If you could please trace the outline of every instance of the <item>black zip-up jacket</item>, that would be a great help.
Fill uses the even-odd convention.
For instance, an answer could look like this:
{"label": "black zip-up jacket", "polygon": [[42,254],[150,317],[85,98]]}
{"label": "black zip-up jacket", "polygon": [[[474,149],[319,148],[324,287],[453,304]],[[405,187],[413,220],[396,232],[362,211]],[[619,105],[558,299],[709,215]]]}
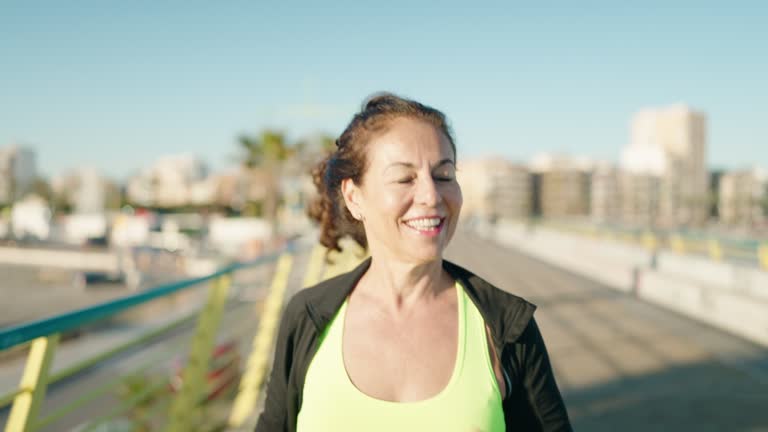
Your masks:
{"label": "black zip-up jacket", "polygon": [[[503,404],[507,431],[572,431],[569,418],[554,377],[545,345],[533,316],[536,306],[521,298],[495,287],[469,271],[444,260],[443,267],[453,278],[461,283],[489,326],[496,352],[501,354],[502,369],[510,376],[511,385]],[[327,325],[370,265],[369,258],[353,270],[296,293],[287,304],[281,319],[271,375],[267,387],[265,406],[256,426],[256,432],[296,432],[297,416],[301,407],[304,382],[309,364],[318,348],[318,336]]]}

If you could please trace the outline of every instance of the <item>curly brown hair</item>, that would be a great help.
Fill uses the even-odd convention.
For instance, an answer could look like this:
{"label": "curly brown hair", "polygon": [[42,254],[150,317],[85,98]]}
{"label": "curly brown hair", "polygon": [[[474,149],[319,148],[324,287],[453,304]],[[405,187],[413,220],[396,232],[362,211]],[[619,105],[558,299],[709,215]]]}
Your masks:
{"label": "curly brown hair", "polygon": [[456,147],[451,129],[444,114],[438,110],[415,101],[397,96],[390,93],[378,93],[368,98],[336,141],[336,149],[312,169],[313,181],[319,194],[308,208],[309,217],[320,224],[320,243],[330,250],[342,251],[338,241],[348,235],[363,248],[367,250],[367,239],[362,222],[354,218],[345,205],[341,191],[341,181],[348,178],[360,186],[367,164],[366,154],[367,144],[373,135],[385,131],[393,119],[405,117],[425,121],[441,131],[448,139],[456,158]]}

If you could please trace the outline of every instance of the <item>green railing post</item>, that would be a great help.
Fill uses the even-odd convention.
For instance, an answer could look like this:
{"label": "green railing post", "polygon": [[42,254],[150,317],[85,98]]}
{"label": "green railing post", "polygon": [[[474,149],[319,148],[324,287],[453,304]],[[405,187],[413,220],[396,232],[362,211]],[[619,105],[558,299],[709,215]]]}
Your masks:
{"label": "green railing post", "polygon": [[32,429],[37,418],[37,413],[44,399],[48,382],[48,374],[59,338],[59,333],[35,339],[31,344],[25,368],[20,383],[21,392],[16,396],[5,428],[5,432],[25,432]]}
{"label": "green railing post", "polygon": [[216,335],[226,301],[231,281],[230,275],[224,275],[217,278],[212,285],[209,294],[208,300],[201,313],[195,333],[193,337],[190,355],[182,373],[182,386],[171,406],[167,432],[185,432],[194,430],[201,418],[201,414],[198,404],[207,386],[207,375]]}

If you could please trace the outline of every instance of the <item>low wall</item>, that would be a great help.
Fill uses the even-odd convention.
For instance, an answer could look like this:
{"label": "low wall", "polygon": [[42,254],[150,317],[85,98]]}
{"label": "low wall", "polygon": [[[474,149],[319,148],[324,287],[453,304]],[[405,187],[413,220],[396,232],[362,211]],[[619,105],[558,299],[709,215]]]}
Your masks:
{"label": "low wall", "polygon": [[703,257],[681,255],[666,251],[661,251],[658,256],[658,264],[657,268],[659,272],[684,278],[702,284],[715,286],[756,297],[768,301],[768,272],[753,266],[714,261]]}
{"label": "low wall", "polygon": [[726,330],[768,347],[768,273],[758,268],[733,263],[713,261],[705,257],[679,255],[661,250],[654,259],[651,252],[640,247],[567,233],[543,227],[530,228],[521,224],[503,223],[491,228],[486,228],[483,234],[499,242],[516,248],[530,255],[595,280],[615,289],[634,294],[638,297],[676,311],[706,323]]}
{"label": "low wall", "polygon": [[93,252],[64,250],[42,249],[11,247],[0,247],[0,263],[6,264],[41,267],[48,267],[96,271],[115,272],[118,270],[118,258],[115,254],[108,252]]}

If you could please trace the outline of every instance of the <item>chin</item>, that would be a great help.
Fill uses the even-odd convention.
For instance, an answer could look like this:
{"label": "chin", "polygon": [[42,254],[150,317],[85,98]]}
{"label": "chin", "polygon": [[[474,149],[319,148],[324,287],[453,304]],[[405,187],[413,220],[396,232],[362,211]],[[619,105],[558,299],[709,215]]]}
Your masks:
{"label": "chin", "polygon": [[438,249],[428,250],[411,250],[407,252],[407,256],[413,259],[414,262],[421,263],[425,263],[432,262],[438,260],[442,260],[443,254],[443,247]]}

